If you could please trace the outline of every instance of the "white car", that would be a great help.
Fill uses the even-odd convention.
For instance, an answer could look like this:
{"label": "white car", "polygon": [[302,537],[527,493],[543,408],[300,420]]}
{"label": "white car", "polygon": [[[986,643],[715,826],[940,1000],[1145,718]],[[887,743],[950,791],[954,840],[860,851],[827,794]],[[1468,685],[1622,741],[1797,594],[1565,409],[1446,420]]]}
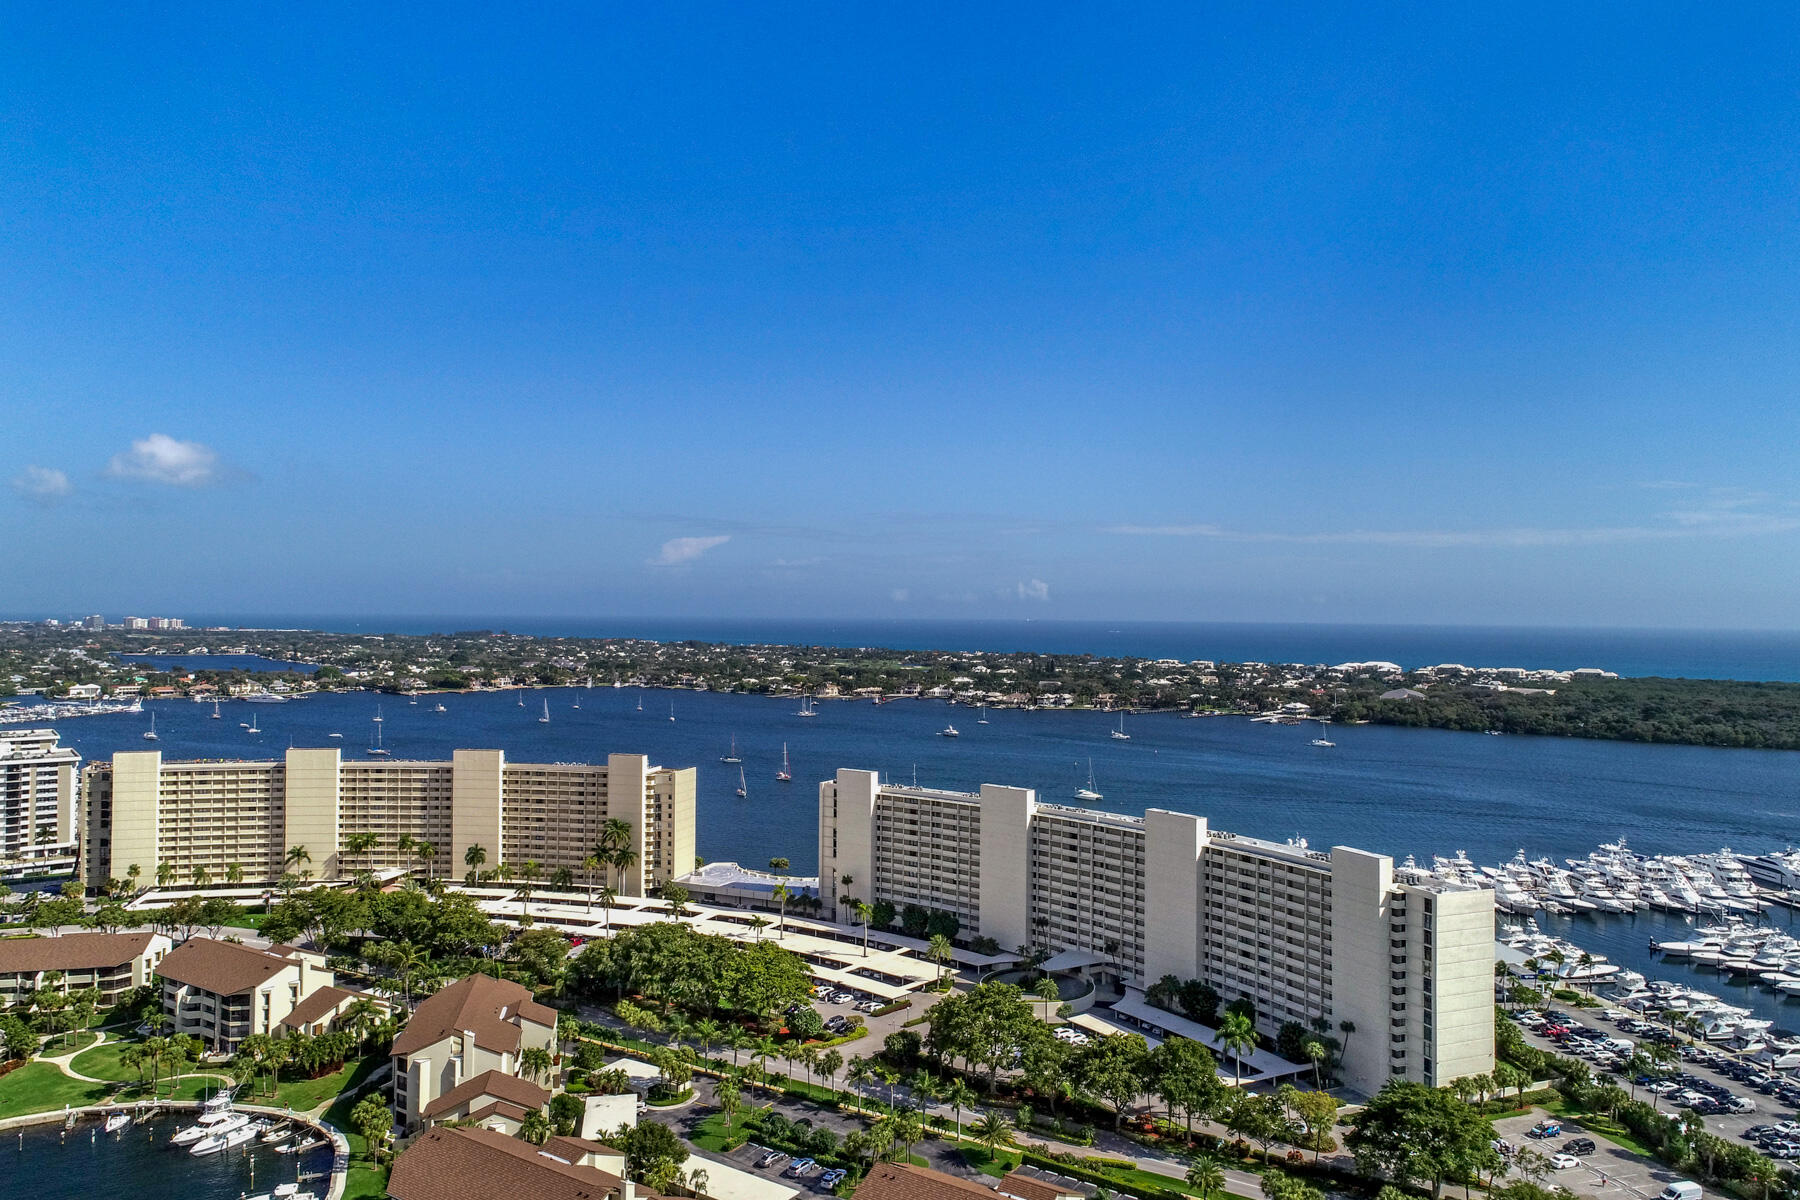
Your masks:
{"label": "white car", "polygon": [[1556,1170],[1563,1170],[1577,1167],[1581,1165],[1581,1160],[1573,1154],[1558,1153],[1551,1156],[1550,1161],[1551,1167]]}

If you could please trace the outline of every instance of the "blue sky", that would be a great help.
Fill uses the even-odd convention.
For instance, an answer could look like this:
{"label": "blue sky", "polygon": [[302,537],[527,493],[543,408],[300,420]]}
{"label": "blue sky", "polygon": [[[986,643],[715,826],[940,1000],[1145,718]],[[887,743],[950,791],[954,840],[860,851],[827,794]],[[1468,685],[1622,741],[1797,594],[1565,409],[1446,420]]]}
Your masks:
{"label": "blue sky", "polygon": [[186,6],[180,13],[20,4],[0,19],[0,480],[0,612],[130,611],[1110,618],[1791,627],[1800,556],[1798,16],[1792,6],[1550,6],[1458,13],[1436,6],[539,6],[525,15],[484,8]]}

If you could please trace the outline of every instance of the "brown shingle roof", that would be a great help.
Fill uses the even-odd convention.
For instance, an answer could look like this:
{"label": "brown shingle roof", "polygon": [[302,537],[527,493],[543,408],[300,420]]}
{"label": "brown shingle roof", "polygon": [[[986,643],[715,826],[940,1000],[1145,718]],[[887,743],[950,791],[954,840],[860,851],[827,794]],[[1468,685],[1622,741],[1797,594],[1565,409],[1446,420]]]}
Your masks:
{"label": "brown shingle roof", "polygon": [[1061,1200],[1065,1197],[1083,1195],[1078,1188],[1062,1188],[1048,1182],[1015,1171],[1003,1177],[998,1186],[998,1192],[1023,1200]]}
{"label": "brown shingle roof", "polygon": [[[598,1169],[562,1162],[519,1139],[479,1128],[436,1127],[423,1134],[395,1161],[386,1191],[393,1200],[537,1200],[604,1200],[622,1194],[623,1183],[618,1177]],[[658,1200],[653,1194],[640,1189],[635,1194],[642,1200]]]}
{"label": "brown shingle roof", "polygon": [[335,986],[326,986],[318,989],[303,999],[287,1017],[281,1022],[281,1026],[297,1029],[320,1020],[333,1012],[341,1004],[351,999],[355,993]]}
{"label": "brown shingle roof", "polygon": [[166,956],[157,968],[157,975],[222,996],[230,996],[255,988],[287,967],[296,965],[295,961],[280,955],[234,943],[196,937],[191,938]]}
{"label": "brown shingle roof", "polygon": [[988,1188],[943,1172],[903,1164],[878,1163],[853,1193],[853,1200],[995,1200],[995,1193]]}
{"label": "brown shingle roof", "polygon": [[555,1027],[555,1011],[533,1001],[530,991],[516,982],[473,974],[446,987],[422,1002],[393,1044],[392,1054],[409,1055],[469,1029],[474,1032],[477,1046],[497,1052],[517,1051],[521,1043],[520,1032],[514,1017],[520,1014],[536,1023]]}
{"label": "brown shingle roof", "polygon": [[56,970],[63,971],[118,967],[140,957],[147,949],[155,934],[146,932],[122,934],[92,933],[67,934],[53,938],[45,937],[0,939],[0,974],[7,974]]}
{"label": "brown shingle roof", "polygon": [[536,1084],[524,1079],[497,1070],[485,1072],[466,1080],[430,1103],[421,1112],[424,1117],[431,1118],[460,1107],[484,1096],[513,1103],[528,1109],[542,1108],[550,1098],[549,1092]]}

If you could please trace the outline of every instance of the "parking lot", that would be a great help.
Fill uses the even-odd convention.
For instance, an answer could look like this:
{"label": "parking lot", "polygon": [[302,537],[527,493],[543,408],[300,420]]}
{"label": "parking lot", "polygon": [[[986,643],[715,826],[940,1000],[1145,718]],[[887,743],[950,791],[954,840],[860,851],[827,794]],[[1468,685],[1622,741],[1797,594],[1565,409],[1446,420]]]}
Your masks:
{"label": "parking lot", "polygon": [[[1647,1200],[1658,1195],[1670,1182],[1687,1177],[1584,1130],[1579,1121],[1552,1119],[1540,1109],[1527,1114],[1495,1121],[1495,1135],[1517,1149],[1529,1147],[1548,1158],[1577,1139],[1588,1138],[1594,1143],[1594,1151],[1576,1156],[1577,1164],[1552,1171],[1544,1185],[1566,1187],[1579,1194],[1599,1197],[1603,1200]],[[1549,1118],[1562,1126],[1559,1136],[1539,1139],[1528,1136],[1528,1130]]]}
{"label": "parking lot", "polygon": [[[1752,1138],[1745,1134],[1793,1121],[1794,1106],[1800,1102],[1800,1082],[1785,1074],[1767,1072],[1720,1049],[1677,1042],[1680,1062],[1669,1069],[1676,1073],[1661,1081],[1641,1077],[1628,1085],[1640,1099],[1650,1099],[1666,1113],[1698,1112],[1709,1131],[1731,1140],[1755,1145],[1774,1158],[1800,1158],[1800,1126]],[[1668,1030],[1615,1010],[1589,1010],[1572,1013],[1550,1009],[1539,1029],[1523,1026],[1528,1042],[1542,1049],[1581,1058],[1594,1064],[1596,1076],[1609,1071],[1624,1075],[1622,1055],[1607,1053],[1601,1038],[1627,1040],[1645,1049],[1657,1039],[1674,1040]],[[1746,1111],[1718,1111],[1729,1105]]]}

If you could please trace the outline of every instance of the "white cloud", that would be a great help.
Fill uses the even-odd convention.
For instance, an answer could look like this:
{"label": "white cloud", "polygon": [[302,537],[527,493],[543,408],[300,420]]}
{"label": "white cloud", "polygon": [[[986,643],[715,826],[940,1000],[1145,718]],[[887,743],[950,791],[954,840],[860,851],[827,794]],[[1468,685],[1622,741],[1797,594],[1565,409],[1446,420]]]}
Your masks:
{"label": "white cloud", "polygon": [[72,489],[68,476],[61,470],[28,464],[21,473],[12,479],[11,484],[15,491],[26,498],[42,503],[52,503],[70,494]]}
{"label": "white cloud", "polygon": [[1017,594],[1020,600],[1047,602],[1049,599],[1049,585],[1040,579],[1033,578],[1028,582],[1021,582],[1017,584]]}
{"label": "white cloud", "polygon": [[674,566],[694,561],[707,552],[730,541],[730,534],[704,537],[684,537],[672,539],[662,543],[658,557],[649,560],[651,566]]}
{"label": "white cloud", "polygon": [[134,441],[129,451],[116,455],[111,460],[106,473],[111,477],[181,487],[199,487],[215,482],[219,476],[219,458],[211,448],[197,442],[185,442],[160,433],[154,433],[143,439]]}

